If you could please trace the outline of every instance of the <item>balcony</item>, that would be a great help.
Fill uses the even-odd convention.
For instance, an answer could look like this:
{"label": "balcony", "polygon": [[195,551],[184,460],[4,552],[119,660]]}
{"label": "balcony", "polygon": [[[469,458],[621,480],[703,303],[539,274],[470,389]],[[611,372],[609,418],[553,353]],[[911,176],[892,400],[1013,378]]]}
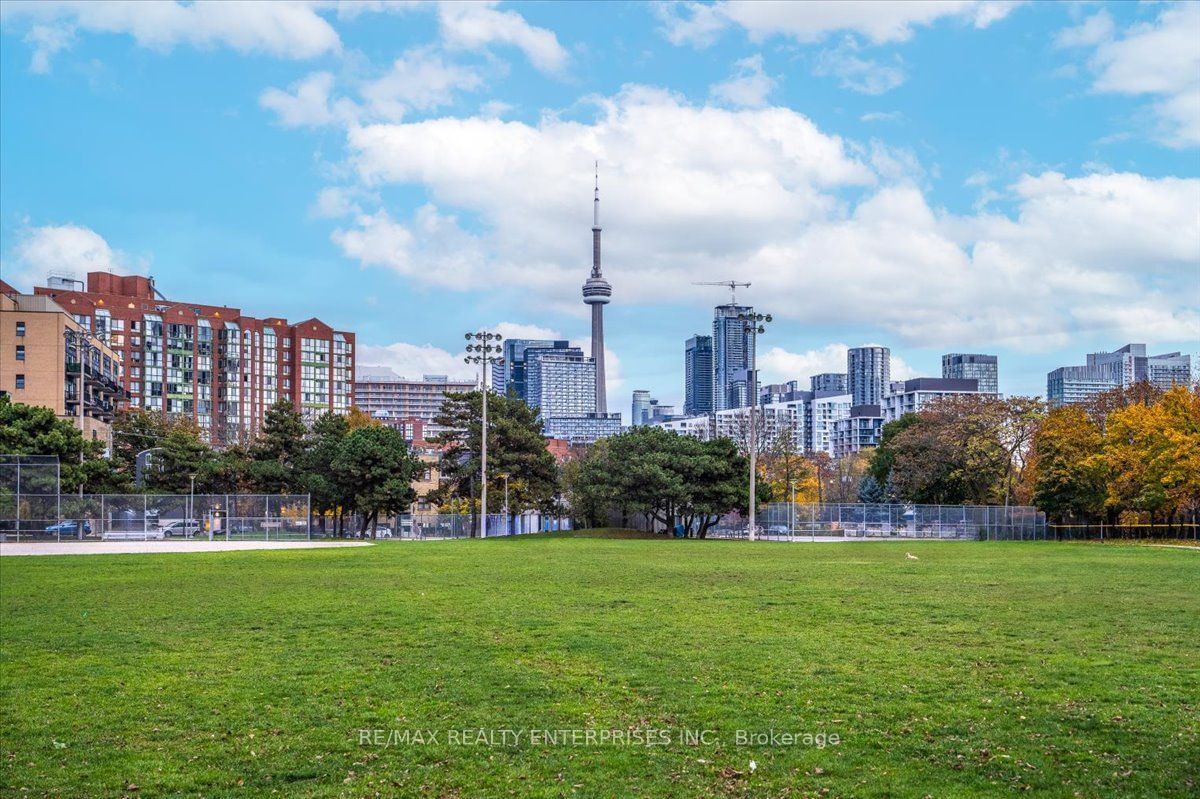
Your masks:
{"label": "balcony", "polygon": [[[97,389],[118,399],[124,398],[126,393],[122,386],[111,376],[105,374],[100,370],[89,364],[84,364],[83,368],[85,384]],[[65,365],[65,373],[69,376],[79,376],[81,363],[68,360]]]}

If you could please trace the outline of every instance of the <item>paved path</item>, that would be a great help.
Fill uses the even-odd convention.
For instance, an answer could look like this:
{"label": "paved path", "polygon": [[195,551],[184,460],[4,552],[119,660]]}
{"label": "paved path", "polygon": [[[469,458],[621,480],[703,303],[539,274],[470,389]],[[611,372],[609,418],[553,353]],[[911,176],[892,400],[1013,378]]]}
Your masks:
{"label": "paved path", "polygon": [[109,541],[105,542],[60,542],[0,543],[0,556],[81,555],[148,553],[211,552],[255,550],[311,549],[319,548],[372,546],[371,542],[359,541]]}

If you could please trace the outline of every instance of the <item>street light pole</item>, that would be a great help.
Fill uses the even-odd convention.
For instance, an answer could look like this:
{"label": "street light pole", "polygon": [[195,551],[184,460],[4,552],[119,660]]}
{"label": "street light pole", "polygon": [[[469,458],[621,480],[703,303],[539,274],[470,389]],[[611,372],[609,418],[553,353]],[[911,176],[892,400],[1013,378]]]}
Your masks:
{"label": "street light pole", "polygon": [[479,355],[468,355],[464,360],[468,363],[480,363],[481,369],[482,412],[481,427],[481,516],[479,538],[485,538],[487,534],[487,439],[488,425],[487,414],[488,404],[487,365],[500,360],[501,334],[482,331],[473,333],[466,333],[464,338],[477,343],[469,343],[466,348],[468,353],[475,352]]}
{"label": "street light pole", "polygon": [[[73,343],[77,349],[76,353],[78,370],[78,387],[77,391],[78,423],[81,439],[80,462],[81,468],[84,462],[84,445],[86,441],[84,434],[84,390],[85,382],[84,371],[87,358],[86,351],[87,343],[91,336],[81,327],[78,331],[68,328],[64,329],[64,337],[69,345]],[[79,497],[83,498],[83,477],[81,471],[79,490]]]}
{"label": "street light pole", "polygon": [[743,322],[743,329],[750,337],[750,362],[752,366],[748,371],[748,389],[751,393],[750,411],[749,456],[750,465],[749,486],[749,516],[748,539],[752,541],[756,540],[756,451],[757,447],[756,436],[756,421],[759,401],[757,383],[756,338],[757,334],[766,332],[765,324],[772,321],[771,314],[751,313],[740,313],[737,318]]}

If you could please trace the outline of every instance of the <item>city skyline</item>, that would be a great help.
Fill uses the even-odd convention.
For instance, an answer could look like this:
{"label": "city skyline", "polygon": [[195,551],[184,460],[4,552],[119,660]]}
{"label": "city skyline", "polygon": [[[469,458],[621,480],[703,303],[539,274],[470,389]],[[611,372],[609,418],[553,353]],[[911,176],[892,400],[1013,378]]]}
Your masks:
{"label": "city skyline", "polygon": [[[52,269],[153,275],[180,296],[270,310],[290,319],[319,318],[358,335],[360,365],[388,365],[403,375],[471,376],[460,364],[460,330],[484,326],[508,336],[592,343],[577,291],[587,255],[585,195],[597,158],[605,168],[608,276],[620,297],[604,314],[608,409],[624,409],[631,389],[646,388],[665,405],[684,406],[680,342],[707,329],[715,297],[690,282],[735,278],[753,283],[738,299],[777,318],[758,350],[762,384],[844,370],[845,348],[876,343],[891,348],[893,379],[938,375],[944,353],[985,351],[1001,358],[1000,393],[1045,395],[1048,371],[1129,341],[1145,342],[1152,353],[1200,350],[1200,189],[1195,158],[1200,121],[1191,116],[1200,10],[1187,4],[993,7],[967,3],[920,18],[899,5],[886,20],[852,11],[818,25],[784,6],[754,23],[730,15],[701,18],[693,7],[498,5],[453,14],[442,6],[392,13],[319,11],[299,6],[271,21],[243,20],[243,40],[160,21],[128,33],[100,2],[90,18],[59,5],[5,9],[1,79],[3,89],[0,276],[27,291]],[[952,70],[965,53],[997,70]],[[71,35],[38,39],[33,28]]]}

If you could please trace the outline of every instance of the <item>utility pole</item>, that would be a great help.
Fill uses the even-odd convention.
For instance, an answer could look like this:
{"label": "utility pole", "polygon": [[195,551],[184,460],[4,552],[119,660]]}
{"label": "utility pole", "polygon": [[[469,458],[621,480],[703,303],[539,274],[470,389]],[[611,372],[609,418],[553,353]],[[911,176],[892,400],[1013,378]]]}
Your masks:
{"label": "utility pole", "polygon": [[[751,393],[749,409],[750,422],[749,445],[750,472],[749,477],[749,516],[748,539],[752,541],[756,540],[756,451],[757,447],[756,434],[756,424],[759,398],[757,382],[756,335],[766,332],[765,323],[769,323],[773,320],[771,314],[751,313],[740,313],[737,318],[743,323],[743,328],[750,338],[750,366],[748,370],[748,389]],[[729,281],[731,292],[734,287],[734,281]]]}
{"label": "utility pole", "polygon": [[479,363],[481,367],[482,416],[481,423],[481,518],[479,532],[479,538],[485,538],[487,534],[487,440],[488,426],[487,413],[489,388],[487,384],[487,365],[501,360],[501,334],[483,331],[472,333],[466,333],[465,337],[469,342],[466,348],[468,353],[479,353],[474,355],[469,354],[463,359],[468,363]]}

